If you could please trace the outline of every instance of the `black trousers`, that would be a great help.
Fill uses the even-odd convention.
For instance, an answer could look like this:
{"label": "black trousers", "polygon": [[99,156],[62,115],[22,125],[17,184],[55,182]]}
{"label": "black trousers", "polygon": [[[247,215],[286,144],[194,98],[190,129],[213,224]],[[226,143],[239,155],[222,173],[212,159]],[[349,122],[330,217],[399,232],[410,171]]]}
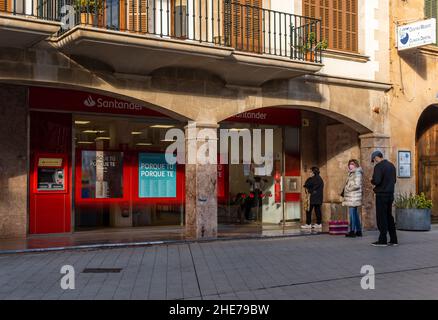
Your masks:
{"label": "black trousers", "polygon": [[312,216],[312,212],[314,209],[316,214],[317,220],[317,224],[321,224],[322,222],[322,216],[321,209],[321,205],[317,205],[311,204],[309,209],[306,213],[306,224],[310,225],[311,224]]}
{"label": "black trousers", "polygon": [[390,238],[390,242],[397,243],[397,237],[395,224],[393,215],[392,214],[392,205],[395,197],[391,194],[388,195],[384,194],[376,194],[376,214],[377,226],[379,230],[380,234],[379,238],[379,242],[387,243],[387,233],[389,233]]}

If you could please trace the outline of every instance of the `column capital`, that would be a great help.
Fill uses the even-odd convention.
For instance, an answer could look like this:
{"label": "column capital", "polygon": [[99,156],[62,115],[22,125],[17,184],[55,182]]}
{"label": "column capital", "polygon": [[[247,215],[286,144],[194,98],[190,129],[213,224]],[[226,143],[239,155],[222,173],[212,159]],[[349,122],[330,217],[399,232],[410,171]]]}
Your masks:
{"label": "column capital", "polygon": [[[196,124],[196,128],[201,129],[216,129],[220,127],[221,126],[217,123],[211,122],[203,122],[191,121],[194,122]],[[188,125],[184,126],[184,130],[185,129],[191,128],[190,127],[189,123]]]}
{"label": "column capital", "polygon": [[381,133],[369,133],[365,134],[359,135],[359,137],[361,140],[368,139],[390,139],[390,135],[385,134]]}
{"label": "column capital", "polygon": [[363,149],[367,148],[372,149],[383,149],[390,148],[390,136],[385,134],[381,134],[371,133],[370,134],[366,134],[362,135],[359,136],[361,142],[359,146]]}

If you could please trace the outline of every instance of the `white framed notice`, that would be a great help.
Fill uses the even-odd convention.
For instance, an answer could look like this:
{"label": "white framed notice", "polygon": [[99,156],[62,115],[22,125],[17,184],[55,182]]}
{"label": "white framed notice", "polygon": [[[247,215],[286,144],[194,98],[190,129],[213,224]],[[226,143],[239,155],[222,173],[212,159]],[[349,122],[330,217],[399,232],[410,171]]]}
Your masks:
{"label": "white framed notice", "polygon": [[400,150],[399,152],[398,150],[398,177],[403,178],[411,178],[412,161],[411,156],[411,151],[404,151]]}

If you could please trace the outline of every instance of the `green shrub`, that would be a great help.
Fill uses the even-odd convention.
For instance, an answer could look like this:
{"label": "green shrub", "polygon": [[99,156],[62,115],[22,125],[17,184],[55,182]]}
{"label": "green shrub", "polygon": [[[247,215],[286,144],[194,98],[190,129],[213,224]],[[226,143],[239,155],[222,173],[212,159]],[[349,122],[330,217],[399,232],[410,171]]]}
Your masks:
{"label": "green shrub", "polygon": [[78,10],[82,13],[92,13],[97,10],[98,11],[103,9],[104,0],[75,0],[75,6],[76,10]]}
{"label": "green shrub", "polygon": [[396,208],[403,209],[431,209],[433,206],[432,200],[427,199],[424,193],[422,193],[419,195],[415,195],[411,193],[409,194],[399,194],[395,200],[394,204]]}

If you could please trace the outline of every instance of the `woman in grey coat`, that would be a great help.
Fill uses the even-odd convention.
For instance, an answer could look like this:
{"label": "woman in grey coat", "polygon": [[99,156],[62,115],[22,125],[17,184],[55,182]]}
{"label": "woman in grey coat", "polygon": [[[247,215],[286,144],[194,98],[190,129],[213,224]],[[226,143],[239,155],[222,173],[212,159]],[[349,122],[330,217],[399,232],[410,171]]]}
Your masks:
{"label": "woman in grey coat", "polygon": [[360,218],[359,213],[359,207],[362,206],[363,178],[363,171],[358,161],[353,159],[348,162],[348,176],[342,193],[343,199],[342,205],[348,207],[350,220],[350,231],[345,237],[351,237],[362,236],[362,230]]}

